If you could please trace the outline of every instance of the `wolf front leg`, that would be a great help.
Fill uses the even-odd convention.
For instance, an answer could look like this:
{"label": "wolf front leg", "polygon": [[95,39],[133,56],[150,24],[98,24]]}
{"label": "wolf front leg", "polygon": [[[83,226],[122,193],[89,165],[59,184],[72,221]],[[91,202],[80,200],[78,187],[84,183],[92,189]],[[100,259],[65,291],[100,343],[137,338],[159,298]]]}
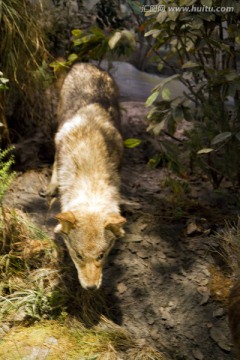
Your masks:
{"label": "wolf front leg", "polygon": [[53,197],[57,194],[58,183],[57,170],[57,160],[55,155],[55,160],[53,166],[52,174],[50,182],[46,189],[42,189],[39,191],[39,195],[43,197],[48,197],[46,196]]}

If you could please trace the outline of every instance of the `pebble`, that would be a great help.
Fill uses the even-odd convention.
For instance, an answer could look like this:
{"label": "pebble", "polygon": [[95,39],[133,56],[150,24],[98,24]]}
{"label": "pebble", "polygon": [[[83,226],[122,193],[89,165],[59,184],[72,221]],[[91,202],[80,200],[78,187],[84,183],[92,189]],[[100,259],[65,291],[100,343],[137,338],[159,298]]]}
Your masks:
{"label": "pebble", "polygon": [[147,321],[149,325],[153,325],[155,321],[154,317],[152,316],[147,316]]}
{"label": "pebble", "polygon": [[160,336],[159,334],[159,330],[157,326],[153,326],[153,328],[150,332],[150,335],[153,340],[158,340],[159,336]]}
{"label": "pebble", "polygon": [[123,294],[128,289],[126,285],[124,283],[120,283],[117,285],[117,289],[120,294]]}
{"label": "pebble", "polygon": [[216,342],[219,347],[223,350],[227,352],[230,352],[232,347],[230,343],[225,335],[221,329],[215,326],[213,326],[210,330],[210,336],[214,342]]}
{"label": "pebble", "polygon": [[202,353],[199,349],[195,349],[194,351],[193,349],[193,355],[196,360],[203,360],[204,359],[204,355]]}
{"label": "pebble", "polygon": [[137,255],[142,259],[147,259],[151,256],[145,252],[144,252],[140,250],[141,251],[137,251]]}
{"label": "pebble", "polygon": [[213,317],[222,317],[225,313],[224,309],[222,308],[220,308],[213,311]]}

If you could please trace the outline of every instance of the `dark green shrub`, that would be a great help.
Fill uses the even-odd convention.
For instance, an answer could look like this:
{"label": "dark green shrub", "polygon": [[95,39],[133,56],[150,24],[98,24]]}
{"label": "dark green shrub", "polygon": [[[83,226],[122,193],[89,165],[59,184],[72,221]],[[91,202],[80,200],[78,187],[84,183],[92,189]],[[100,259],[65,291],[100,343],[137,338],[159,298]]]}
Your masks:
{"label": "dark green shrub", "polygon": [[[151,121],[150,129],[160,136],[164,133],[174,134],[177,124],[183,120],[193,122],[193,129],[186,134],[188,139],[184,142],[185,150],[190,152],[192,164],[197,164],[209,177],[214,187],[218,187],[223,179],[229,179],[233,184],[240,183],[240,159],[239,155],[240,147],[240,86],[239,65],[240,43],[240,24],[239,17],[240,5],[234,1],[204,0],[182,0],[174,2],[167,0],[162,2],[165,6],[165,11],[148,13],[148,19],[146,23],[149,27],[144,37],[152,37],[154,41],[152,51],[158,54],[159,67],[165,67],[173,74],[165,79],[153,90],[147,101],[147,106],[153,105],[148,117]],[[185,89],[180,96],[174,98],[168,88],[168,84],[174,80],[184,85]],[[205,6],[212,7],[204,11],[197,10]],[[221,12],[216,9],[220,7],[229,7]]]}

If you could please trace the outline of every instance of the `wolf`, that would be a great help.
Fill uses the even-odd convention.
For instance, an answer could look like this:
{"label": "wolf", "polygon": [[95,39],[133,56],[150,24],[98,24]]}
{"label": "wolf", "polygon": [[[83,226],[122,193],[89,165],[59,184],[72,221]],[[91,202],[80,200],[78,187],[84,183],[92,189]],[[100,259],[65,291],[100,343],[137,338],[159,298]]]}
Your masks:
{"label": "wolf", "polygon": [[228,314],[229,324],[234,344],[237,351],[237,359],[239,359],[240,360],[240,280],[238,279],[234,284],[231,290],[230,291],[228,305]]}
{"label": "wolf", "polygon": [[55,146],[56,150],[52,176],[47,192],[48,196],[54,194],[58,188],[61,206],[61,212],[55,216],[59,223],[55,229],[56,234],[61,232],[71,258],[76,267],[80,284],[85,290],[96,290],[101,286],[103,265],[114,243],[115,239],[124,235],[123,225],[127,221],[120,213],[120,179],[119,172],[123,151],[123,143],[120,131],[120,112],[117,86],[108,73],[89,63],[76,63],[71,69],[65,78],[61,90],[58,111],[58,119],[59,127],[55,137]]}

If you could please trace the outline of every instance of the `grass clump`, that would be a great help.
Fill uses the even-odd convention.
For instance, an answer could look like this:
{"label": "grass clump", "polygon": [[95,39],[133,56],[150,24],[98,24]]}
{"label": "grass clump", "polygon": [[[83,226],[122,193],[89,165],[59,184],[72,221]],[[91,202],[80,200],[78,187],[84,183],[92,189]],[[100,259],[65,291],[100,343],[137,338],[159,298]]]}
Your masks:
{"label": "grass clump", "polygon": [[235,278],[239,278],[240,272],[240,217],[234,224],[227,222],[226,223],[223,230],[215,235],[213,239],[213,243],[211,246],[211,251],[213,256],[216,261],[217,266],[211,266],[209,270],[211,275],[210,288],[211,294],[214,299],[228,305],[229,299],[229,294]]}
{"label": "grass clump", "polygon": [[[45,44],[45,31],[39,22],[41,11],[40,3],[36,2],[32,3],[27,0],[4,0],[0,2],[0,70],[8,80],[8,91],[2,91],[0,95],[0,121],[4,126],[4,130],[2,137],[5,144],[20,135],[24,135],[37,119],[39,120],[39,109],[43,100],[42,95],[43,81],[47,80],[46,63],[48,55]],[[17,111],[14,110],[17,106]]]}
{"label": "grass clump", "polygon": [[9,149],[3,150],[0,149],[0,198],[0,205],[1,209],[2,207],[3,198],[11,183],[15,175],[15,173],[14,172],[10,172],[10,169],[14,162],[13,156],[9,155],[10,151],[11,153],[12,148],[7,148]]}
{"label": "grass clump", "polygon": [[5,208],[0,219],[0,269],[1,273],[0,278],[0,319],[10,321],[22,321],[28,319],[39,319],[52,315],[56,309],[60,308],[61,304],[59,292],[55,287],[58,282],[59,276],[57,267],[56,252],[53,244],[48,236],[33,224],[21,210]]}
{"label": "grass clump", "polygon": [[215,240],[213,248],[213,252],[218,256],[219,260],[228,272],[236,276],[237,274],[239,277],[240,261],[240,219],[238,216],[237,222],[233,223],[226,222],[224,229],[220,232],[215,235]]}

